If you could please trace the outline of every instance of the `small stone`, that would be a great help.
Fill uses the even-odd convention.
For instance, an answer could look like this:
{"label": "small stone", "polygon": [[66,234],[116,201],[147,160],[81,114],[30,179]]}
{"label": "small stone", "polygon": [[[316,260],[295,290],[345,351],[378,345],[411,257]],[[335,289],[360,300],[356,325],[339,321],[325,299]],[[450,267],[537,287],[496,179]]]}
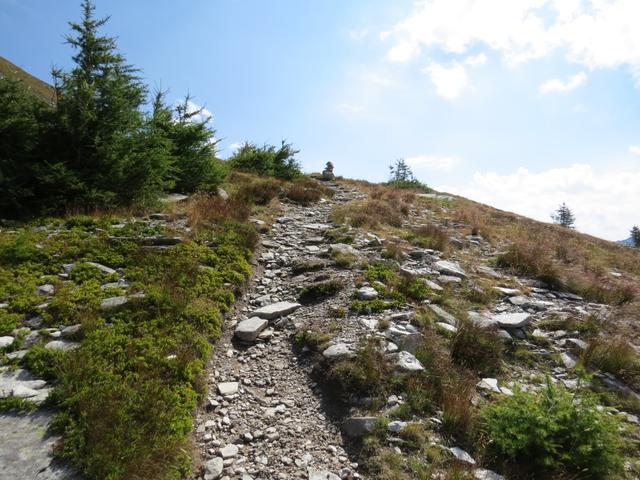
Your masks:
{"label": "small stone", "polygon": [[224,468],[224,464],[223,459],[219,457],[216,457],[206,462],[205,469],[204,480],[216,480],[220,477],[222,473]]}
{"label": "small stone", "polygon": [[236,394],[238,391],[239,386],[238,382],[222,382],[224,383],[219,383],[217,387],[220,394],[220,395],[224,396],[228,396]]}
{"label": "small stone", "polygon": [[377,298],[378,297],[378,293],[374,288],[370,287],[362,287],[357,291],[357,295],[360,300],[373,300]]}
{"label": "small stone", "polygon": [[420,361],[413,355],[410,352],[402,351],[398,353],[397,365],[400,369],[407,372],[420,371],[424,370],[424,368]]}
{"label": "small stone", "polygon": [[331,346],[326,349],[322,352],[323,357],[328,360],[335,361],[353,357],[354,353],[351,349],[349,345],[343,343],[339,343]]}
{"label": "small stone", "polygon": [[495,315],[490,319],[497,323],[501,327],[507,329],[512,329],[521,328],[529,324],[531,320],[531,315],[524,313],[504,313]]}
{"label": "small stone", "polygon": [[449,448],[449,451],[460,461],[474,465],[476,464],[476,461],[465,451],[458,447],[451,447],[453,448]]}
{"label": "small stone", "polygon": [[407,422],[399,421],[395,420],[397,421],[392,421],[388,423],[387,427],[388,431],[394,433],[398,433],[402,431],[406,428],[407,424]]}
{"label": "small stone", "polygon": [[328,471],[314,468],[308,468],[307,472],[308,476],[308,480],[340,480],[340,477]]}
{"label": "small stone", "polygon": [[238,447],[234,444],[229,444],[220,449],[220,453],[223,459],[233,458],[237,455],[239,451]]}
{"label": "small stone", "polygon": [[37,291],[38,295],[45,296],[49,296],[54,294],[55,290],[55,288],[53,284],[45,284],[37,287]]}
{"label": "small stone", "polygon": [[458,263],[445,260],[441,260],[434,264],[434,268],[439,272],[445,275],[449,275],[464,278],[466,277],[466,273],[463,270]]}
{"label": "small stone", "polygon": [[126,296],[115,296],[117,297],[112,297],[102,300],[100,307],[103,310],[108,310],[117,308],[126,304],[129,302],[129,298]]}

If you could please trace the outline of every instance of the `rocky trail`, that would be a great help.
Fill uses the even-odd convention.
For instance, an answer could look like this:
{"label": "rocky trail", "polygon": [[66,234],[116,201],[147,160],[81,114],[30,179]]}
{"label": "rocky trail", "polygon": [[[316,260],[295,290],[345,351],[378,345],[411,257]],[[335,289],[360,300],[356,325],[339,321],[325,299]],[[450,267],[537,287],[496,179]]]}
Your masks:
{"label": "rocky trail", "polygon": [[[333,419],[319,389],[309,375],[310,366],[297,356],[293,347],[292,334],[310,322],[328,318],[327,305],[302,306],[296,302],[299,287],[309,281],[305,275],[293,276],[290,265],[299,260],[310,260],[325,250],[323,232],[329,228],[328,215],[335,203],[351,200],[359,195],[356,191],[336,186],[336,194],[332,200],[307,207],[288,204],[284,206],[284,214],[264,237],[257,270],[247,294],[247,300],[227,322],[210,364],[209,400],[197,418],[197,439],[205,464],[204,479],[226,478],[323,479],[346,478],[355,475],[356,466],[347,455],[339,426]],[[353,281],[351,272],[327,267],[322,273],[337,275],[348,281]]]}

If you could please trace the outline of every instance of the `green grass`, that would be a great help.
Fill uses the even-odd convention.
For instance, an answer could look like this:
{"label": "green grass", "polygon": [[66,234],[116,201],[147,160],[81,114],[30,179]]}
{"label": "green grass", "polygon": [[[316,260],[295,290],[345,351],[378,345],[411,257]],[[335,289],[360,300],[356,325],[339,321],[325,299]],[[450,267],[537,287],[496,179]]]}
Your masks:
{"label": "green grass", "polygon": [[0,399],[0,412],[23,413],[27,413],[33,411],[38,408],[35,403],[23,398],[13,397],[5,397]]}

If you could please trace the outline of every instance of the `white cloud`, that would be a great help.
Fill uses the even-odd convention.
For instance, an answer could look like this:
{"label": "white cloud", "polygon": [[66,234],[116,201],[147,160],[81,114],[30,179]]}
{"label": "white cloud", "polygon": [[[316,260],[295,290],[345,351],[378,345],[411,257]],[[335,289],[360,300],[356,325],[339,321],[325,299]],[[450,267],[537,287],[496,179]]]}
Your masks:
{"label": "white cloud", "polygon": [[239,142],[235,142],[231,144],[226,148],[232,153],[233,153],[239,149],[242,145],[243,144]]}
{"label": "white cloud", "polygon": [[465,54],[475,45],[481,45],[500,53],[506,62],[513,64],[546,56],[558,50],[564,53],[569,61],[592,69],[628,66],[640,82],[640,29],[637,25],[640,14],[640,0],[424,0],[415,2],[411,14],[388,31],[381,34],[382,40],[392,38],[394,42],[386,56],[390,61],[407,62],[417,57],[423,48],[438,48],[446,53]]}
{"label": "white cloud", "polygon": [[579,72],[579,73],[570,77],[565,81],[558,79],[552,79],[540,85],[539,90],[542,94],[551,93],[566,93],[571,91],[586,83],[587,75],[583,72]]}
{"label": "white cloud", "polygon": [[396,63],[404,63],[416,57],[420,54],[420,48],[418,44],[414,42],[400,42],[390,49],[387,54],[386,57],[388,61]]}
{"label": "white cloud", "polygon": [[499,208],[515,212],[539,220],[549,222],[551,214],[561,202],[566,202],[576,216],[578,230],[611,240],[620,240],[628,237],[628,232],[631,226],[638,223],[637,213],[640,209],[640,197],[636,194],[640,183],[640,165],[626,170],[611,170],[597,173],[589,164],[575,164],[567,167],[557,168],[535,173],[523,168],[512,174],[476,173],[468,184],[457,187],[451,186],[438,186],[439,190],[461,195]]}
{"label": "white cloud", "polygon": [[449,67],[433,62],[421,71],[430,76],[431,80],[436,88],[436,93],[447,100],[454,100],[460,97],[465,88],[469,85],[469,81],[467,73],[463,65],[458,64],[454,64]]}
{"label": "white cloud", "polygon": [[417,171],[420,170],[427,170],[448,171],[460,163],[460,161],[457,157],[434,155],[419,155],[417,156],[409,157],[405,159],[406,163],[413,169]]}
{"label": "white cloud", "polygon": [[465,64],[472,67],[484,65],[486,64],[488,60],[487,56],[483,53],[473,56],[467,57],[464,61]]}
{"label": "white cloud", "polygon": [[633,154],[634,155],[640,155],[640,145],[630,145],[628,148],[629,153]]}

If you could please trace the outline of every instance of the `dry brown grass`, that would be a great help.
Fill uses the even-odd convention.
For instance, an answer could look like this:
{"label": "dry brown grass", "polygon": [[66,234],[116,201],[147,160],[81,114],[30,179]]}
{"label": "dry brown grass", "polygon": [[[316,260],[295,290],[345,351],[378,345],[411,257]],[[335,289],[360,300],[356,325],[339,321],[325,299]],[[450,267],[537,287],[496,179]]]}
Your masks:
{"label": "dry brown grass", "polygon": [[410,211],[410,206],[416,196],[410,191],[388,187],[377,186],[368,188],[369,192],[369,198],[362,200],[356,200],[335,208],[331,215],[332,221],[357,227],[376,229],[382,226],[400,227]]}
{"label": "dry brown grass", "polygon": [[214,224],[226,219],[231,219],[239,221],[246,221],[251,213],[250,205],[244,201],[233,197],[227,200],[224,200],[218,196],[206,194],[196,194],[187,200],[183,208],[183,211],[193,232],[196,233],[203,228],[209,228]]}
{"label": "dry brown grass", "polygon": [[640,388],[640,356],[629,342],[624,338],[620,336],[613,337],[599,337],[591,341],[583,354],[582,359],[583,363],[587,366],[611,373],[623,380],[633,388]]}
{"label": "dry brown grass", "polygon": [[334,194],[333,190],[314,179],[306,177],[302,177],[295,180],[285,188],[285,195],[289,200],[306,205],[318,201],[322,198],[332,198]]}
{"label": "dry brown grass", "polygon": [[449,235],[443,228],[433,224],[428,224],[416,227],[410,230],[408,238],[413,244],[423,248],[427,248],[437,250],[444,252],[448,251],[450,246]]}

